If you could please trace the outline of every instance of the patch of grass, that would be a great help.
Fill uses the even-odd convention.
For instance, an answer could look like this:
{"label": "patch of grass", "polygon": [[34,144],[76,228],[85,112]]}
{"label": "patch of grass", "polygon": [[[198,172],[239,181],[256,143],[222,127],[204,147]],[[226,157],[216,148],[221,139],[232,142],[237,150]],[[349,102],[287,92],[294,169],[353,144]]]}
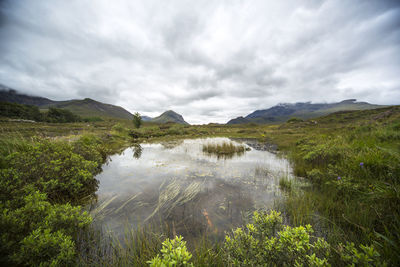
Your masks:
{"label": "patch of grass", "polygon": [[287,192],[291,192],[293,188],[293,183],[292,179],[290,179],[286,177],[281,177],[279,181],[279,185],[281,189],[282,190]]}
{"label": "patch of grass", "polygon": [[202,150],[203,152],[211,154],[222,155],[226,155],[239,153],[243,153],[246,151],[246,147],[243,145],[237,145],[232,142],[224,142],[221,144],[204,144]]}
{"label": "patch of grass", "polygon": [[[305,123],[301,125],[283,125],[270,133],[270,139],[277,143],[281,151],[284,151],[293,164],[295,174],[306,178],[312,185],[307,188],[298,188],[292,185],[292,193],[288,195],[284,202],[283,209],[288,216],[291,224],[296,225],[310,224],[317,225],[320,232],[325,236],[330,243],[350,241],[359,244],[376,244],[379,252],[387,259],[391,265],[398,265],[400,261],[400,236],[396,229],[400,229],[400,194],[395,192],[400,192],[400,149],[397,124],[400,120],[400,107],[391,107],[382,109],[361,111],[342,112],[317,119],[312,123]],[[286,182],[280,182],[281,187],[286,188]]]}

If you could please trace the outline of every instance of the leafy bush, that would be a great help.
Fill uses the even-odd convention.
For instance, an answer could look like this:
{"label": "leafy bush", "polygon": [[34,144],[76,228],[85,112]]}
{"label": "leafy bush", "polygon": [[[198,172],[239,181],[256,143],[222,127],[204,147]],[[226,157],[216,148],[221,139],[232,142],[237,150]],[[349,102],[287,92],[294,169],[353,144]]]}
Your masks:
{"label": "leafy bush", "polygon": [[108,151],[101,146],[101,141],[93,136],[85,136],[71,144],[64,142],[51,142],[44,139],[25,146],[17,151],[5,156],[0,173],[0,263],[9,266],[71,266],[76,261],[77,249],[76,245],[78,233],[87,229],[92,220],[89,214],[82,212],[80,206],[74,206],[69,203],[77,204],[82,203],[88,197],[92,197],[97,189],[98,182],[93,176],[99,172],[102,163],[106,158]]}
{"label": "leafy bush", "polygon": [[0,170],[1,179],[0,184],[5,199],[13,197],[14,191],[22,188],[26,185],[31,184],[37,189],[47,194],[50,199],[57,202],[68,201],[78,202],[79,200],[92,194],[97,190],[98,182],[93,176],[98,170],[98,162],[89,161],[84,159],[81,155],[74,153],[73,148],[69,143],[42,141],[30,147],[27,151],[13,153],[5,158],[6,164],[9,168]]}
{"label": "leafy bush", "polygon": [[228,262],[235,266],[330,266],[330,261],[335,260],[335,256],[341,260],[341,264],[345,263],[350,264],[384,264],[379,259],[379,255],[372,246],[361,246],[361,251],[355,248],[354,244],[340,245],[339,256],[333,255],[331,245],[322,238],[312,236],[313,230],[310,225],[296,227],[282,226],[282,218],[279,212],[272,211],[268,214],[264,213],[254,212],[253,219],[253,223],[248,224],[243,228],[238,228],[231,234],[226,236],[224,246],[227,256]]}
{"label": "leafy bush", "polygon": [[162,243],[162,247],[161,251],[162,255],[161,257],[158,255],[150,261],[148,263],[153,267],[176,266],[176,267],[193,266],[193,264],[189,262],[192,257],[191,253],[186,249],[186,243],[181,236],[176,236],[174,240],[167,239]]}
{"label": "leafy bush", "polygon": [[10,200],[1,205],[0,226],[1,249],[0,247],[1,262],[5,262],[28,266],[49,266],[70,265],[75,259],[75,242],[76,236],[79,231],[87,228],[91,222],[91,218],[86,212],[82,213],[80,207],[73,207],[69,204],[51,204],[48,200],[46,195],[35,190],[30,186],[26,186],[26,191],[31,192],[20,201]]}
{"label": "leafy bush", "polygon": [[97,169],[96,173],[101,172],[101,165],[105,162],[110,151],[111,150],[107,149],[99,138],[93,135],[85,135],[72,144],[73,148],[73,152],[81,156],[86,160],[91,161],[97,163]]}

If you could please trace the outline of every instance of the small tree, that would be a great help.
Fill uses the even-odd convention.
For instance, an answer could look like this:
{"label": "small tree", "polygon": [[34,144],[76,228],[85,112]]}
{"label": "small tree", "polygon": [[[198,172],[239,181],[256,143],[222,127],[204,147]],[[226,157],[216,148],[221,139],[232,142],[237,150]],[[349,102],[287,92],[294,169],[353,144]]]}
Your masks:
{"label": "small tree", "polygon": [[142,120],[141,116],[137,111],[133,116],[133,123],[136,128],[140,128],[141,124],[142,124]]}

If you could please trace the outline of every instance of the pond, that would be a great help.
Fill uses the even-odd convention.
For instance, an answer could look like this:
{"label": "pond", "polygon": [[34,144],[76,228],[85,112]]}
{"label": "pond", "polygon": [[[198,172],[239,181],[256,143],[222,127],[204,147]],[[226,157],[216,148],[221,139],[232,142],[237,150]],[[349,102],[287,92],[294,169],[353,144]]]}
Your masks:
{"label": "pond", "polygon": [[[181,235],[188,239],[199,237],[205,234],[220,237],[228,230],[243,224],[254,210],[271,208],[276,200],[280,198],[279,179],[284,176],[292,177],[290,165],[287,160],[265,150],[265,147],[254,140],[233,140],[226,138],[207,138],[203,139],[191,139],[152,144],[146,143],[129,148],[120,154],[111,156],[109,162],[103,166],[103,172],[96,177],[99,181],[98,201],[92,212],[96,222],[109,231],[118,236],[123,234],[125,229],[149,224],[153,224],[167,227],[171,233]],[[203,152],[203,144],[221,144],[225,142],[245,146],[247,151],[230,156],[218,156]]]}

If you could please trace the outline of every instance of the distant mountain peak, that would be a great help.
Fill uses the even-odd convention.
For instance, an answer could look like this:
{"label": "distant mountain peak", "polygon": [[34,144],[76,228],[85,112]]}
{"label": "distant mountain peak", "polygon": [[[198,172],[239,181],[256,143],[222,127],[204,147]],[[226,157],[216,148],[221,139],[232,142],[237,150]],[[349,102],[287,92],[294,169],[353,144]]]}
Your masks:
{"label": "distant mountain peak", "polygon": [[151,122],[160,123],[166,123],[171,122],[188,125],[188,123],[184,120],[183,116],[179,114],[172,110],[168,110],[164,112],[159,116],[152,119]]}

